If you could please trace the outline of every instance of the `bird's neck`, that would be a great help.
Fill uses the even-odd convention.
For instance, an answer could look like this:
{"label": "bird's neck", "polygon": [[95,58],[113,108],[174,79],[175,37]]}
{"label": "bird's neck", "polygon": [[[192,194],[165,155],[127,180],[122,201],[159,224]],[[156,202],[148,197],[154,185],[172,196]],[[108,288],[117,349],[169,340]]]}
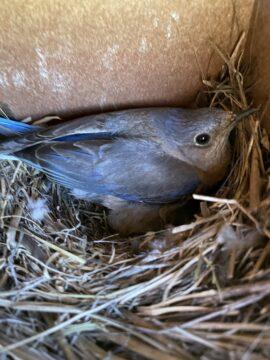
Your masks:
{"label": "bird's neck", "polygon": [[226,174],[231,158],[231,154],[229,146],[225,143],[222,151],[219,150],[220,154],[219,158],[215,158],[215,162],[211,161],[209,162],[207,161],[203,162],[204,167],[199,167],[195,164],[190,162],[186,155],[182,152],[180,148],[174,147],[172,143],[169,144],[165,142],[161,142],[160,145],[163,151],[168,155],[176,159],[186,163],[190,165],[193,165],[196,170],[202,184],[209,186],[213,185],[222,179]]}
{"label": "bird's neck", "polygon": [[214,164],[210,166],[206,169],[198,169],[197,167],[197,172],[200,179],[203,184],[207,186],[211,186],[223,179],[226,174],[227,173],[231,158],[231,154],[229,149],[226,149],[218,161]]}

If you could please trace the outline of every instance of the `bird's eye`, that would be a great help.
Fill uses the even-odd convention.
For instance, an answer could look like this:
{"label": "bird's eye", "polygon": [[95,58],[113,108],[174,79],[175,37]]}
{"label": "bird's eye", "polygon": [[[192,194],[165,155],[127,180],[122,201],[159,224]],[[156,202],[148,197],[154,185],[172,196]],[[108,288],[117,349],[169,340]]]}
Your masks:
{"label": "bird's eye", "polygon": [[209,144],[211,138],[209,134],[205,133],[201,133],[203,134],[199,134],[195,136],[194,140],[196,145],[201,146],[205,146]]}

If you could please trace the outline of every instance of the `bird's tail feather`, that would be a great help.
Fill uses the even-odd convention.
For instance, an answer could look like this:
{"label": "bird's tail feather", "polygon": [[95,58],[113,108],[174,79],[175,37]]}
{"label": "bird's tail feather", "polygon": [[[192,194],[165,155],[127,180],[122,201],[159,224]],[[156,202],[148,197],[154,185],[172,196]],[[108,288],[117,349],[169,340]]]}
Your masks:
{"label": "bird's tail feather", "polygon": [[16,137],[18,140],[18,137],[33,133],[40,129],[40,127],[39,126],[31,125],[21,122],[8,119],[1,117],[0,118],[0,137],[1,139],[1,136],[3,141],[0,140],[0,160],[12,160],[16,159],[16,157],[12,155],[12,145],[9,151],[3,151],[4,146],[3,145],[1,150],[1,145],[6,142],[10,142],[11,145],[16,143]]}
{"label": "bird's tail feather", "polygon": [[41,128],[39,126],[31,125],[21,122],[8,119],[0,117],[0,135],[7,137],[16,136],[18,136],[31,133],[36,131]]}

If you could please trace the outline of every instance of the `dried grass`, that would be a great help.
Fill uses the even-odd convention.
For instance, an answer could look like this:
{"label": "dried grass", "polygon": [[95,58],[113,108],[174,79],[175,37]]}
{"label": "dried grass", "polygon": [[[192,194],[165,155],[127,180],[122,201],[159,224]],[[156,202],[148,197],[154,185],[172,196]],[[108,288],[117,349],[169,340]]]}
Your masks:
{"label": "dried grass", "polygon": [[[1,162],[0,253],[0,352],[16,359],[151,359],[156,360],[197,359],[270,359],[270,227],[270,192],[269,141],[256,116],[252,116],[238,127],[235,145],[235,160],[228,178],[214,197],[193,195],[200,202],[202,211],[193,222],[157,233],[123,239],[111,234],[106,223],[106,217],[101,208],[73,199],[61,188],[48,182],[44,176],[20,163]],[[241,63],[244,41],[242,36],[230,57],[215,46],[225,62],[219,80],[205,80],[210,104],[235,111],[244,110],[250,106],[247,94],[247,69]],[[41,211],[42,221],[36,220],[37,211]]]}

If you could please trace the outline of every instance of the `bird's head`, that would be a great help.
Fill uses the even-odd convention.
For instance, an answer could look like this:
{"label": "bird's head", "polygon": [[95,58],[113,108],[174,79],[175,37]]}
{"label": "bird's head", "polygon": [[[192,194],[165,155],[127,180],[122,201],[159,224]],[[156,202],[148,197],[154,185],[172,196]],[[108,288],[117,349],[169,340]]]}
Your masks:
{"label": "bird's head", "polygon": [[172,145],[176,154],[182,160],[196,168],[204,183],[214,183],[222,178],[226,172],[227,166],[230,160],[231,154],[229,142],[229,136],[232,130],[241,119],[244,118],[245,112],[238,116],[231,112],[219,109],[201,108],[200,109],[186,110],[179,109],[179,113],[177,117],[177,109],[173,117],[168,120],[166,128],[170,127],[171,139],[173,138]]}

